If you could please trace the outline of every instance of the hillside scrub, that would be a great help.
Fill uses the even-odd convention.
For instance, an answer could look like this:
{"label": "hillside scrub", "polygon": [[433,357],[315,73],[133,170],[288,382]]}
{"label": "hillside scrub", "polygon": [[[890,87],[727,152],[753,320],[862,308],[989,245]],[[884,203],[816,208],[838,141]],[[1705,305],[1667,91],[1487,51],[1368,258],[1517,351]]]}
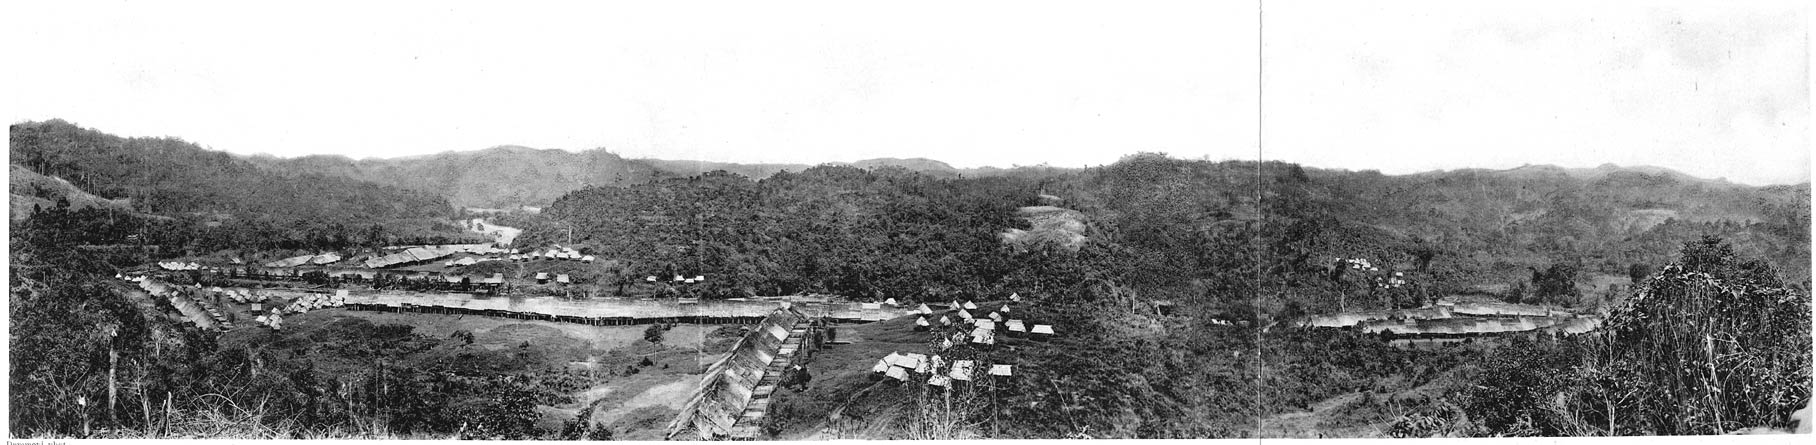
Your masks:
{"label": "hillside scrub", "polygon": [[1482,369],[1480,388],[1465,395],[1467,410],[1485,435],[1650,435],[1723,434],[1757,427],[1788,428],[1792,412],[1805,407],[1811,399],[1809,294],[1787,288],[1767,262],[1737,257],[1730,246],[1712,237],[1685,244],[1680,261],[1664,267],[1608,318],[1603,330],[1577,337],[1524,344],[1498,350]]}

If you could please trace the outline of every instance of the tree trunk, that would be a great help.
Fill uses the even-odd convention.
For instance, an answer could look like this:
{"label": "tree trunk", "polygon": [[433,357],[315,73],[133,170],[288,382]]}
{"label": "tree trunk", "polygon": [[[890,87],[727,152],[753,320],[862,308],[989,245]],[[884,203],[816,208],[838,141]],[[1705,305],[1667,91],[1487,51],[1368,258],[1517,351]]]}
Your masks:
{"label": "tree trunk", "polygon": [[116,425],[118,424],[116,399],[117,401],[117,369],[118,353],[110,344],[109,353],[108,388],[108,412],[109,420]]}

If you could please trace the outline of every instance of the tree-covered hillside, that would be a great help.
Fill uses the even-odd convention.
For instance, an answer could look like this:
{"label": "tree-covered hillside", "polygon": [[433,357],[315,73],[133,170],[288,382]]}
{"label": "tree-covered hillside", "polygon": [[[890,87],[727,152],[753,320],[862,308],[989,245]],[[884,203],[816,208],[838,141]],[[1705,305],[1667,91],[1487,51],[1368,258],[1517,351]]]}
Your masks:
{"label": "tree-covered hillside", "polygon": [[[242,158],[174,138],[124,138],[54,120],[9,126],[11,165],[42,178],[36,181],[14,181],[14,195],[29,197],[54,194],[70,198],[65,215],[80,211],[96,211],[117,226],[105,232],[84,233],[86,244],[113,244],[127,241],[165,246],[169,255],[225,249],[324,249],[382,245],[399,241],[430,241],[460,238],[459,227],[436,222],[452,215],[454,209],[441,196],[330,175],[272,172]],[[108,206],[84,205],[87,194],[116,202]],[[50,211],[60,203],[40,196],[37,211]],[[30,217],[33,206],[15,206],[15,218]],[[54,184],[75,189],[49,188],[35,185]]]}
{"label": "tree-covered hillside", "polygon": [[560,150],[541,150],[523,147],[505,146],[470,152],[451,152],[415,157],[353,160],[342,156],[309,156],[288,159],[257,157],[252,160],[274,172],[298,172],[356,179],[440,196],[457,206],[477,208],[514,208],[521,205],[544,206],[568,192],[592,185],[634,184],[672,175],[637,160],[628,160],[605,150],[590,150],[577,153]]}

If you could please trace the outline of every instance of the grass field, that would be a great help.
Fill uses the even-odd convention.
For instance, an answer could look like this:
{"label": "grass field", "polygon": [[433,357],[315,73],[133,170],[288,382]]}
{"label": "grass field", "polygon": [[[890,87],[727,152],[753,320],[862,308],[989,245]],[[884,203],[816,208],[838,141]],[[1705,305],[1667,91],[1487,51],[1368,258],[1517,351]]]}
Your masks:
{"label": "grass field", "polygon": [[[325,375],[344,375],[358,372],[364,364],[322,349],[336,338],[360,334],[371,326],[406,325],[415,333],[437,341],[433,348],[396,358],[413,366],[455,369],[462,373],[487,375],[531,374],[577,382],[570,394],[572,402],[538,405],[541,427],[555,432],[590,407],[589,421],[612,429],[614,437],[621,439],[661,440],[666,426],[688,395],[698,386],[704,367],[720,358],[739,334],[737,326],[674,325],[666,330],[660,344],[644,340],[646,326],[596,326],[475,316],[324,309],[287,317],[284,331],[278,332],[249,322],[223,336],[223,346],[255,346],[309,351]],[[458,332],[473,333],[473,344],[456,337]]]}

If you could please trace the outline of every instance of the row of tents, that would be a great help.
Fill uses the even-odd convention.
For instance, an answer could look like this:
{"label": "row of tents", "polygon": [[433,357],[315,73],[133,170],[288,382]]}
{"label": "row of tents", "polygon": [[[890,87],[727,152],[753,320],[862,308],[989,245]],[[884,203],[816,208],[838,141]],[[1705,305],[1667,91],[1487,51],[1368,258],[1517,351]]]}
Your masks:
{"label": "row of tents", "polygon": [[257,316],[254,321],[258,323],[274,330],[282,330],[283,320],[281,313],[278,309],[273,308],[270,313]]}
{"label": "row of tents", "polygon": [[[924,375],[926,384],[931,386],[948,387],[955,381],[973,381],[978,370],[986,367],[974,360],[951,360],[950,363],[940,355],[892,352],[875,363],[872,369],[874,374],[904,382]],[[1013,366],[1009,364],[989,364],[987,368],[987,375],[1005,378],[1013,376]]]}
{"label": "row of tents", "polygon": [[283,268],[284,267],[294,267],[304,265],[325,265],[335,263],[343,260],[342,256],[337,253],[331,252],[327,252],[315,255],[304,255],[291,257],[275,261],[264,263],[265,267]]}
{"label": "row of tents", "polygon": [[265,294],[242,288],[231,288],[211,287],[209,291],[219,294],[225,295],[232,301],[243,304],[262,303],[269,300],[269,296]]}
{"label": "row of tents", "polygon": [[559,260],[567,260],[587,262],[593,262],[597,259],[591,255],[583,255],[579,252],[570,248],[562,248],[557,246],[546,251],[538,251],[525,254],[512,254],[509,258],[513,261],[529,261],[538,259]]}
{"label": "row of tents", "polygon": [[292,313],[306,313],[310,310],[323,308],[336,307],[341,307],[345,305],[349,293],[345,290],[340,290],[334,295],[312,294],[293,300],[290,305],[286,307],[285,312]]}
{"label": "row of tents", "polygon": [[381,256],[375,256],[365,260],[364,265],[369,268],[381,268],[404,264],[435,260],[444,257],[460,253],[469,253],[481,255],[503,253],[507,251],[493,247],[489,244],[467,244],[463,245],[447,245],[410,247],[397,252]]}
{"label": "row of tents", "polygon": [[169,262],[158,262],[158,266],[164,270],[175,271],[187,271],[200,270],[204,267],[198,263],[190,262],[171,261]]}

